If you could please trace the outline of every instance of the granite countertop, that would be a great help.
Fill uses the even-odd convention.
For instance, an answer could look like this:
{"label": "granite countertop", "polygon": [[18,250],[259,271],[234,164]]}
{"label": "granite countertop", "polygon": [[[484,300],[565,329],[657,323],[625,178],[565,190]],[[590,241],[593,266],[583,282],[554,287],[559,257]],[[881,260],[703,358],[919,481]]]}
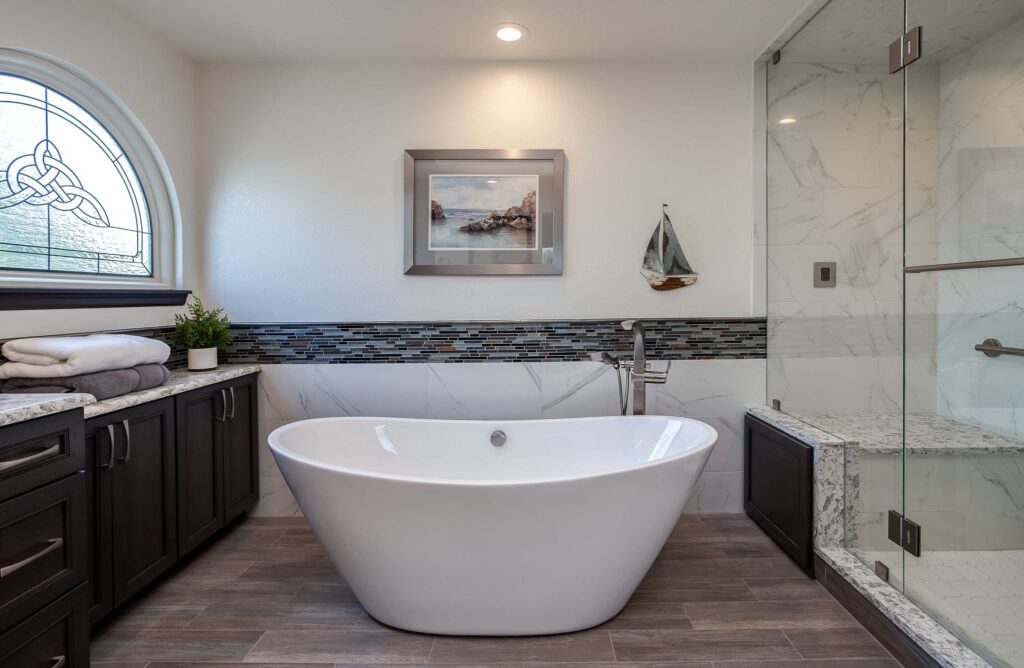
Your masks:
{"label": "granite countertop", "polygon": [[95,402],[94,396],[86,394],[0,394],[0,426],[3,426],[33,419],[47,415],[69,410]]}
{"label": "granite countertop", "polygon": [[247,365],[222,365],[211,371],[190,372],[186,370],[173,371],[169,380],[163,385],[146,390],[91,403],[85,407],[85,418],[87,419],[140,404],[178,394],[257,372],[261,369],[257,363]]}
{"label": "granite countertop", "polygon": [[88,394],[0,394],[0,427],[83,406],[86,419],[224,381],[258,372],[261,367],[256,364],[243,365],[222,365],[213,371],[191,372],[183,370],[173,371],[167,383],[158,387],[100,401]]}
{"label": "granite countertop", "polygon": [[765,405],[748,406],[747,413],[768,423],[782,431],[814,447],[833,447],[845,445],[844,439],[816,427],[811,424],[796,417],[771,408]]}

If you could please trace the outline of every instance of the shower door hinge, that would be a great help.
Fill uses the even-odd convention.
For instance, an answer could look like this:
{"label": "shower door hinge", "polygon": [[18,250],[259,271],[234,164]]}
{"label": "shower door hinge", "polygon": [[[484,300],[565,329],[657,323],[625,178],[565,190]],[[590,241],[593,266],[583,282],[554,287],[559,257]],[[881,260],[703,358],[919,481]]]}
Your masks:
{"label": "shower door hinge", "polygon": [[888,515],[888,538],[913,556],[921,557],[921,527],[894,510],[889,510]]}
{"label": "shower door hinge", "polygon": [[917,26],[906,33],[889,45],[889,72],[895,74],[908,65],[920,58],[921,52],[922,28]]}

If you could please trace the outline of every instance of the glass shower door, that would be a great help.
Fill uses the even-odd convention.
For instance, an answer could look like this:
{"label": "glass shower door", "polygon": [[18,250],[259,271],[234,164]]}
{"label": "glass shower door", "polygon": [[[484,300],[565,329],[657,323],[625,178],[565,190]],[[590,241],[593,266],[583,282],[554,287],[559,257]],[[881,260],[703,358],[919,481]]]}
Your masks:
{"label": "glass shower door", "polygon": [[901,580],[903,552],[886,538],[888,510],[902,510],[903,300],[903,76],[888,73],[888,43],[904,31],[904,0],[832,0],[780,50],[779,62],[767,65],[767,232],[768,398],[780,400],[782,410],[844,441],[846,481],[842,544],[871,567],[881,561],[897,586]]}
{"label": "glass shower door", "polygon": [[907,0],[907,27],[923,27],[922,58],[906,68],[906,275],[905,500],[907,517],[921,526],[921,557],[906,555],[904,592],[996,665],[1024,666],[1024,358],[1013,353],[1024,346],[1024,154],[1024,1],[979,2],[975,0]]}

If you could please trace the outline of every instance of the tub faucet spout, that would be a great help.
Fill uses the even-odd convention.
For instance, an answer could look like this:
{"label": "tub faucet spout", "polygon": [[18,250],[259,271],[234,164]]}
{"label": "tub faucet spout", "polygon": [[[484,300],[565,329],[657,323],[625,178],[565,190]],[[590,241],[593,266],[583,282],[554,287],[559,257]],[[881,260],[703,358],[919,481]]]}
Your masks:
{"label": "tub faucet spout", "polygon": [[647,367],[646,352],[646,331],[642,323],[636,319],[623,321],[621,324],[624,329],[633,333],[634,343],[634,350],[632,362],[621,363],[628,369],[629,384],[632,388],[632,415],[646,415],[646,384],[664,384],[667,380],[671,362],[664,372],[649,371]]}

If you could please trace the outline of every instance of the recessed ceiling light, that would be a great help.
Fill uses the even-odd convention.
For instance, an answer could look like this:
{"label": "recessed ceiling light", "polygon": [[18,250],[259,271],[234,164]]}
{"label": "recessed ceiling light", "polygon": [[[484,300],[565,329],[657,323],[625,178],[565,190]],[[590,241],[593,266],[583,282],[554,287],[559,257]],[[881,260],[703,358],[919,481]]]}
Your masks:
{"label": "recessed ceiling light", "polygon": [[783,118],[778,121],[779,124],[787,125],[789,124],[793,124],[797,122],[797,118],[788,117],[787,118]]}
{"label": "recessed ceiling light", "polygon": [[506,42],[516,42],[527,36],[529,32],[525,26],[515,23],[503,23],[494,27],[497,38]]}
{"label": "recessed ceiling light", "polygon": [[498,182],[495,180],[487,180],[487,183],[490,184],[495,184]]}

